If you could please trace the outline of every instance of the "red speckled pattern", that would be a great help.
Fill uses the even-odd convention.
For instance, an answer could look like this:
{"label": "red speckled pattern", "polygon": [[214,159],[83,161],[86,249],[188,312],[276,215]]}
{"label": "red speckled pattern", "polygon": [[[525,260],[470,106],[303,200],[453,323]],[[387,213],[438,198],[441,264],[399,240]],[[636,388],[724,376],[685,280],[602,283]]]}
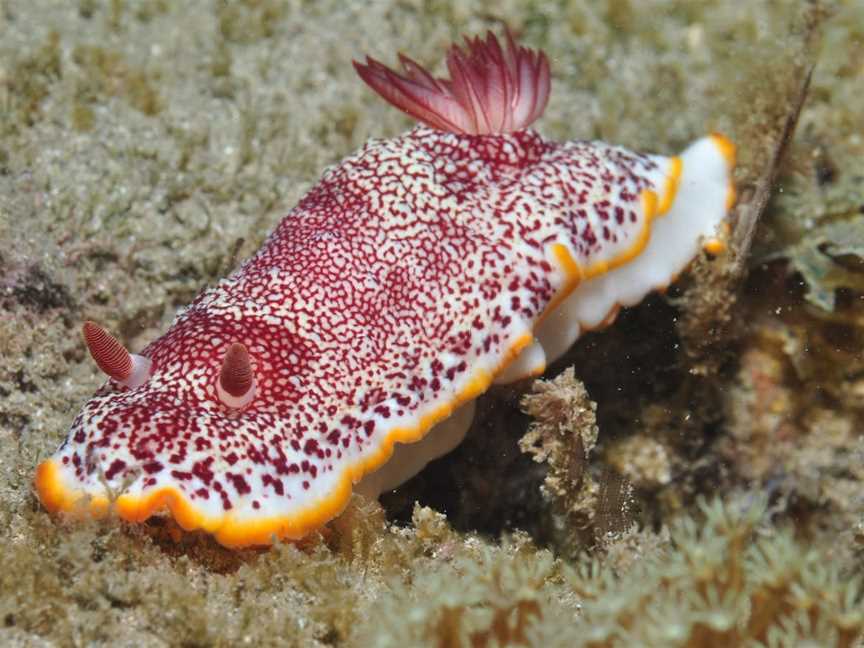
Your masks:
{"label": "red speckled pattern", "polygon": [[[640,155],[599,143],[547,141],[531,130],[496,136],[459,135],[418,127],[397,139],[370,142],[356,154],[326,171],[318,185],[282,220],[260,251],[236,272],[202,294],[180,314],[167,333],[140,352],[153,360],[152,376],[143,386],[129,390],[110,381],[85,405],[55,457],[64,490],[104,496],[106,486],[144,497],[156,488],[175,488],[193,509],[212,520],[228,514],[239,520],[291,515],[332,497],[342,479],[379,454],[390,430],[417,427],[425,414],[457,398],[477,371],[495,372],[516,340],[530,331],[567,279],[549,248],[563,243],[582,267],[619,256],[635,244],[646,224],[639,196],[646,187],[662,194],[665,158]],[[256,396],[246,410],[232,411],[220,402],[215,389],[223,357],[232,342],[241,342],[249,350],[257,384]]]}

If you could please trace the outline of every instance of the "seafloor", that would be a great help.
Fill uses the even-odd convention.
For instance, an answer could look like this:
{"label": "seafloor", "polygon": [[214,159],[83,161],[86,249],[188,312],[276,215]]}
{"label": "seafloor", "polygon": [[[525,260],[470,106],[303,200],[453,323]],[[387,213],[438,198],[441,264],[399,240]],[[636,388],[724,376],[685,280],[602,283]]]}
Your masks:
{"label": "seafloor", "polygon": [[[381,0],[377,2],[246,0],[1,0],[0,16],[0,645],[586,646],[861,646],[864,550],[864,5],[860,2],[610,0],[508,1]],[[363,87],[349,62],[367,53],[392,64],[399,49],[439,69],[449,41],[507,23],[527,45],[546,49],[553,67],[553,97],[538,130],[555,138],[596,138],[666,154],[711,129],[726,133],[739,145],[738,206],[728,254],[699,260],[675,287],[620,315],[613,328],[586,336],[545,376],[554,382],[501,389],[481,398],[480,417],[463,446],[378,504],[358,500],[328,528],[298,545],[286,543],[267,551],[231,552],[163,522],[73,524],[48,517],[31,488],[34,466],[57,447],[78,407],[102,381],[79,336],[81,321],[94,318],[136,350],[166,328],[177,309],[256,249],[268,231],[329,166],[371,138],[395,135],[411,123]]]}

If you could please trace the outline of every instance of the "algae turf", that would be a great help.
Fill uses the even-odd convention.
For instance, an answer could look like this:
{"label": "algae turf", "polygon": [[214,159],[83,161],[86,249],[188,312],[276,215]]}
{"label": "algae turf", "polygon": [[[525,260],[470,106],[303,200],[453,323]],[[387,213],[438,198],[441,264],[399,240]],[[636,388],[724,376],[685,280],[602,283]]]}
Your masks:
{"label": "algae turf", "polygon": [[[864,542],[862,310],[858,280],[862,85],[860,2],[615,2],[448,2],[342,2],[123,0],[8,0],[0,4],[0,570],[0,643],[7,645],[290,645],[571,646],[850,645],[861,632],[861,571]],[[409,120],[380,101],[356,79],[349,61],[366,53],[392,64],[399,49],[441,73],[446,45],[461,34],[501,28],[502,22],[551,56],[554,88],[539,129],[556,138],[597,138],[668,154],[709,129],[723,131],[739,144],[738,190],[744,207],[765,176],[805,69],[820,57],[798,128],[779,167],[779,191],[763,216],[746,280],[736,259],[702,257],[688,281],[623,313],[609,331],[588,336],[540,384],[514,386],[481,399],[479,419],[464,445],[378,505],[355,499],[342,517],[300,545],[281,544],[268,551],[231,552],[160,519],[141,525],[51,520],[30,490],[34,466],[57,446],[76,411],[100,381],[77,334],[84,318],[101,321],[136,351],[165,328],[177,309],[255,250],[276,222],[330,165],[372,137],[390,137],[408,128]],[[725,495],[725,503],[698,499],[705,492]],[[834,310],[808,308],[807,299]],[[770,505],[752,493],[768,491]]]}
{"label": "algae turf", "polygon": [[[766,530],[765,503],[748,495],[727,504],[701,502],[698,517],[679,519],[662,540],[645,533],[635,537],[622,536],[608,547],[605,559],[583,557],[568,565],[554,559],[551,553],[536,550],[520,536],[505,539],[499,547],[480,546],[469,557],[450,554],[436,569],[420,571],[407,585],[397,581],[379,602],[384,623],[366,624],[360,635],[371,645],[501,646],[516,645],[593,647],[632,645],[706,647],[758,645],[768,646],[815,645],[853,646],[864,628],[860,583],[835,565],[827,565],[818,551],[807,549],[795,541],[790,530]],[[624,564],[614,562],[615,542],[627,543]]]}
{"label": "algae turf", "polygon": [[790,529],[777,531],[760,500],[746,494],[726,504],[701,504],[697,518],[681,518],[665,533],[631,532],[607,541],[604,552],[565,563],[518,533],[494,542],[450,529],[443,515],[415,506],[411,528],[388,527],[374,505],[357,499],[335,529],[300,546],[282,544],[267,552],[228,552],[202,537],[185,536],[179,543],[162,537],[160,528],[90,525],[56,529],[44,516],[27,511],[28,525],[43,538],[36,546],[12,542],[1,558],[3,637],[12,642],[37,635],[62,644],[161,645],[436,645],[459,646],[525,645],[564,646],[672,645],[680,646],[795,645],[807,640],[822,645],[851,646],[864,629],[860,581],[826,550],[817,550],[795,540]]}

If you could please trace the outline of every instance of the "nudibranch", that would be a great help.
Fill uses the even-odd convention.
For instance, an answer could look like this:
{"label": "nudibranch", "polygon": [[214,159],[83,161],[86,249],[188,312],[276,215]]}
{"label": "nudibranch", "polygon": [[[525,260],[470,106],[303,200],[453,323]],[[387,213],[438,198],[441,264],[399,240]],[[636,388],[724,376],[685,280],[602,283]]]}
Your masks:
{"label": "nudibranch", "polygon": [[227,547],[271,544],[277,539],[299,539],[341,512],[353,489],[374,496],[399,484],[460,442],[473,416],[473,400],[493,384],[538,375],[585,331],[609,324],[621,306],[637,304],[649,291],[667,286],[702,249],[722,249],[722,226],[733,201],[734,146],[720,134],[705,136],[676,157],[640,154],[601,142],[551,142],[528,128],[544,111],[550,92],[549,62],[544,54],[517,45],[508,32],[503,48],[492,34],[451,48],[447,58],[450,79],[438,79],[404,55],[400,73],[372,59],[354,65],[361,78],[385,99],[422,123],[394,140],[373,140],[335,167],[280,221],[259,252],[181,311],[168,331],[135,355],[96,323],[84,324],[85,344],[109,379],[84,406],[57,452],[38,466],[34,484],[47,511],[99,516],[111,513],[131,522],[169,513],[184,530],[205,530]]}

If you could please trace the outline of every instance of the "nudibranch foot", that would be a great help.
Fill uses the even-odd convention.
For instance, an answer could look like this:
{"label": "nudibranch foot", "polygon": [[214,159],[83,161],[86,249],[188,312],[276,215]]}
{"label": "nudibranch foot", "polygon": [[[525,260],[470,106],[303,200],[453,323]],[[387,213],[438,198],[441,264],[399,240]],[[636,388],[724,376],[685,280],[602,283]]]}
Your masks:
{"label": "nudibranch foot", "polygon": [[461,443],[470,427],[475,411],[475,403],[471,401],[457,408],[451,416],[435,426],[418,442],[409,444],[395,444],[392,455],[382,467],[365,476],[354,487],[354,492],[376,499],[381,493],[394,489],[418,473],[431,461],[447,454]]}
{"label": "nudibranch foot", "polygon": [[201,293],[164,333],[135,357],[104,330],[88,322],[84,336],[96,362],[111,377],[81,409],[59,450],[37,468],[35,487],[46,510],[97,516],[111,513],[133,522],[167,512],[186,530],[202,529],[229,547],[271,544],[275,539],[298,539],[322,526],[344,508],[354,488],[372,496],[397,485],[461,441],[473,417],[473,400],[492,385],[539,374],[586,330],[609,325],[620,307],[636,304],[649,291],[667,286],[704,245],[714,250],[735,194],[731,178],[735,147],[719,134],[700,139],[677,157],[641,154],[600,142],[554,142],[526,128],[542,111],[548,97],[549,73],[546,55],[517,47],[509,36],[504,48],[491,36],[450,51],[451,80],[436,79],[405,56],[401,76],[373,60],[357,70],[378,93],[425,123],[394,139],[375,140],[324,173],[318,184],[280,222],[260,250],[229,277]]}

